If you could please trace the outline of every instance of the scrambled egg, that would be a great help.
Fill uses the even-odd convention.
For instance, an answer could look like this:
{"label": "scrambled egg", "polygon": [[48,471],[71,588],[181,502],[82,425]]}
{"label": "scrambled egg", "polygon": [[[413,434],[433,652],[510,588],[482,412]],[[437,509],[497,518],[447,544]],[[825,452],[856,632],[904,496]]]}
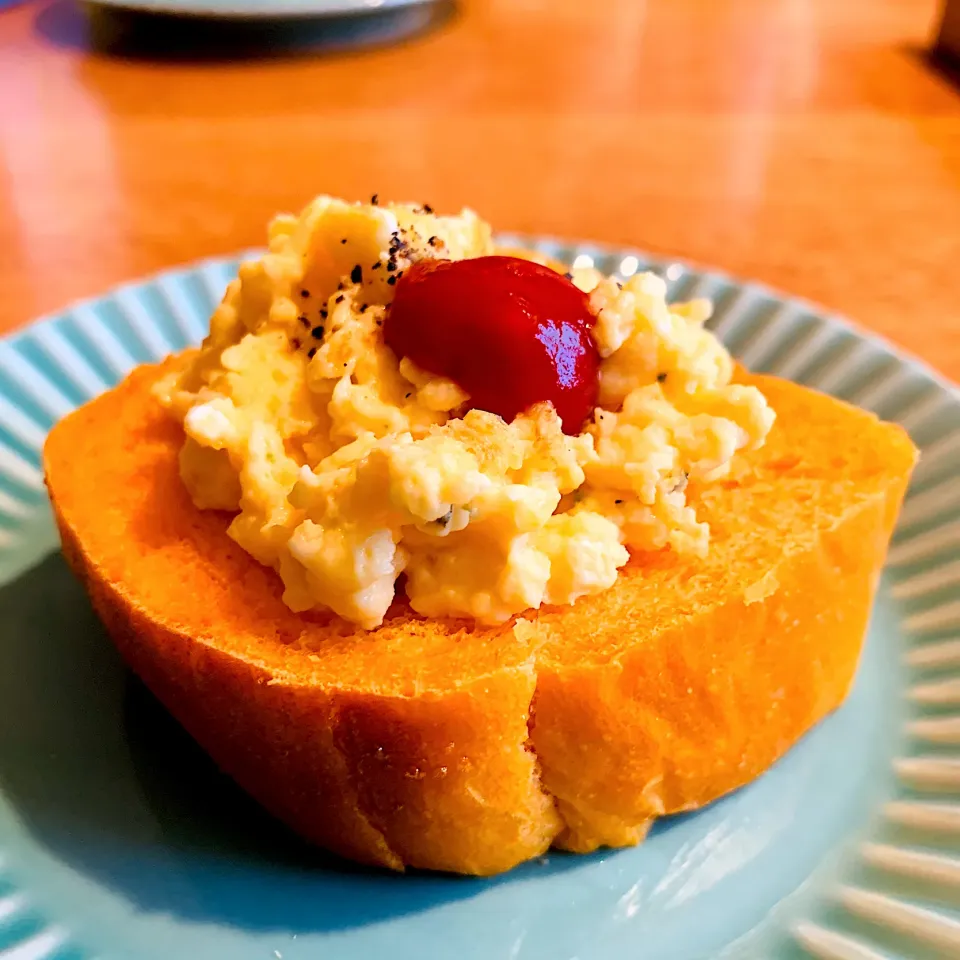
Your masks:
{"label": "scrambled egg", "polygon": [[380,624],[394,599],[401,573],[412,609],[429,617],[468,617],[494,624],[541,604],[564,604],[613,586],[631,550],[671,549],[704,554],[710,533],[685,500],[687,479],[713,480],[725,476],[737,451],[762,445],[775,416],[758,389],[730,384],[733,363],[724,348],[702,325],[710,310],[701,302],[668,306],[664,281],[651,274],[636,275],[623,284],[592,271],[575,271],[574,280],[589,296],[601,364],[599,404],[581,436],[566,436],[550,403],[538,404],[508,423],[492,413],[470,408],[468,396],[453,382],[418,369],[385,346],[380,330],[397,278],[410,263],[425,257],[460,259],[493,253],[490,228],[469,210],[452,217],[435,216],[428,207],[358,205],[320,196],[297,217],[279,216],[270,226],[268,251],[259,261],[244,263],[215,313],[203,347],[183,353],[175,372],[156,387],[159,400],[184,424],[181,476],[198,508],[232,511],[230,536],[261,563],[275,568],[284,583],[284,600],[293,610],[328,609],[368,629]]}

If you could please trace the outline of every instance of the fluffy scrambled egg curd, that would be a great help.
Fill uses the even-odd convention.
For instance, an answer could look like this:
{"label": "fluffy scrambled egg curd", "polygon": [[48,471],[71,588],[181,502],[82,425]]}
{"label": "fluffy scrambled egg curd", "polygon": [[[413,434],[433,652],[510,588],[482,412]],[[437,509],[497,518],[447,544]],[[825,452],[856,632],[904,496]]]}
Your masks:
{"label": "fluffy scrambled egg curd", "polygon": [[385,346],[381,330],[399,276],[418,260],[476,258],[494,253],[490,227],[471,212],[439,217],[427,206],[356,204],[319,196],[298,217],[280,216],[271,223],[266,255],[243,265],[214,314],[203,346],[183,353],[174,372],[156,387],[159,400],[184,426],[180,474],[197,508],[235,512],[228,534],[244,549],[283,578],[285,603],[294,610],[327,609],[368,629],[379,626],[393,601],[401,573],[412,609],[429,617],[469,617],[491,625],[543,604],[564,604],[613,586],[631,550],[670,549],[704,554],[710,533],[685,500],[687,479],[713,480],[725,476],[737,451],[762,445],[775,416],[757,388],[731,384],[732,360],[704,324],[710,309],[703,301],[668,306],[664,281],[646,272],[621,283],[590,270],[573,271],[573,282],[588,294],[600,364],[599,402],[579,436],[566,435],[550,402],[537,404],[509,421],[475,408],[458,384],[420,369]]}

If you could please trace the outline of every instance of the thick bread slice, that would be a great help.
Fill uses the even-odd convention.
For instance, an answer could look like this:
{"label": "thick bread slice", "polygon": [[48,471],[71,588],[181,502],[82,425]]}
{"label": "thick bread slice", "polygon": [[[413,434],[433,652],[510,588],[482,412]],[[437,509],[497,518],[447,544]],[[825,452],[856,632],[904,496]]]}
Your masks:
{"label": "thick bread slice", "polygon": [[396,868],[408,865],[481,874],[501,871],[556,844],[576,850],[638,842],[652,817],[700,806],[758,776],[845,696],[853,677],[879,571],[916,453],[902,429],[812,391],[770,378],[745,378],[765,391],[779,418],[765,448],[742,459],[735,477],[690,494],[714,532],[709,558],[700,562],[667,552],[634,558],[613,589],[569,607],[549,609],[495,630],[455,621],[423,621],[398,602],[382,627],[368,634],[328,615],[295,615],[280,602],[280,579],[254,562],[224,534],[229,516],[194,509],[177,475],[181,433],[148,394],[160,368],[145,367],[53,428],[45,449],[46,472],[67,559],[82,580],[123,657],[225,771],[303,836],[350,858]]}

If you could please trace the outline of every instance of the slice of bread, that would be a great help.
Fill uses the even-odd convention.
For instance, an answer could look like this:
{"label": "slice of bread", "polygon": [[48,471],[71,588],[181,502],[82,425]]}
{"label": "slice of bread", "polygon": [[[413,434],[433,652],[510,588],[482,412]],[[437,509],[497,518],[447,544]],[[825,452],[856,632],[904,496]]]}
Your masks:
{"label": "slice of bread", "polygon": [[182,433],[149,395],[160,367],[143,367],[112,391],[71,414],[52,430],[45,449],[47,480],[63,539],[63,549],[125,659],[220,766],[269,809],[308,839],[356,860],[398,868],[406,865],[479,874],[500,872],[555,845],[579,851],[638,842],[653,817],[700,806],[757,777],[846,695],[855,671],[877,579],[916,453],[903,430],[830,398],[775,378],[743,377],[763,389],[779,417],[765,448],[741,458],[734,476],[690,494],[712,529],[711,550],[705,561],[664,553],[634,557],[613,589],[568,607],[544,609],[499,628],[418,618],[398,600],[381,628],[367,633],[333,616],[293,614],[280,600],[281,581],[226,537],[227,515],[195,510],[177,474]]}

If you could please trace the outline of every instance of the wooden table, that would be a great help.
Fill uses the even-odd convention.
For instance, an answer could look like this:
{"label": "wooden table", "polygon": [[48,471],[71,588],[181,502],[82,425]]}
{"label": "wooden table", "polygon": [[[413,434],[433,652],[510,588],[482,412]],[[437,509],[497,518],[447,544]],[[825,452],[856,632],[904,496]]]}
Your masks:
{"label": "wooden table", "polygon": [[503,229],[547,232],[631,244],[716,265],[822,302],[904,345],[955,378],[960,378],[960,92],[921,55],[936,26],[936,0],[469,0],[440,28],[397,46],[347,54],[230,62],[165,61],[90,51],[83,20],[67,0],[15,6],[0,15],[0,331],[159,267],[260,243],[266,218],[279,209],[296,209],[313,193],[415,199],[448,209],[470,204]]}

